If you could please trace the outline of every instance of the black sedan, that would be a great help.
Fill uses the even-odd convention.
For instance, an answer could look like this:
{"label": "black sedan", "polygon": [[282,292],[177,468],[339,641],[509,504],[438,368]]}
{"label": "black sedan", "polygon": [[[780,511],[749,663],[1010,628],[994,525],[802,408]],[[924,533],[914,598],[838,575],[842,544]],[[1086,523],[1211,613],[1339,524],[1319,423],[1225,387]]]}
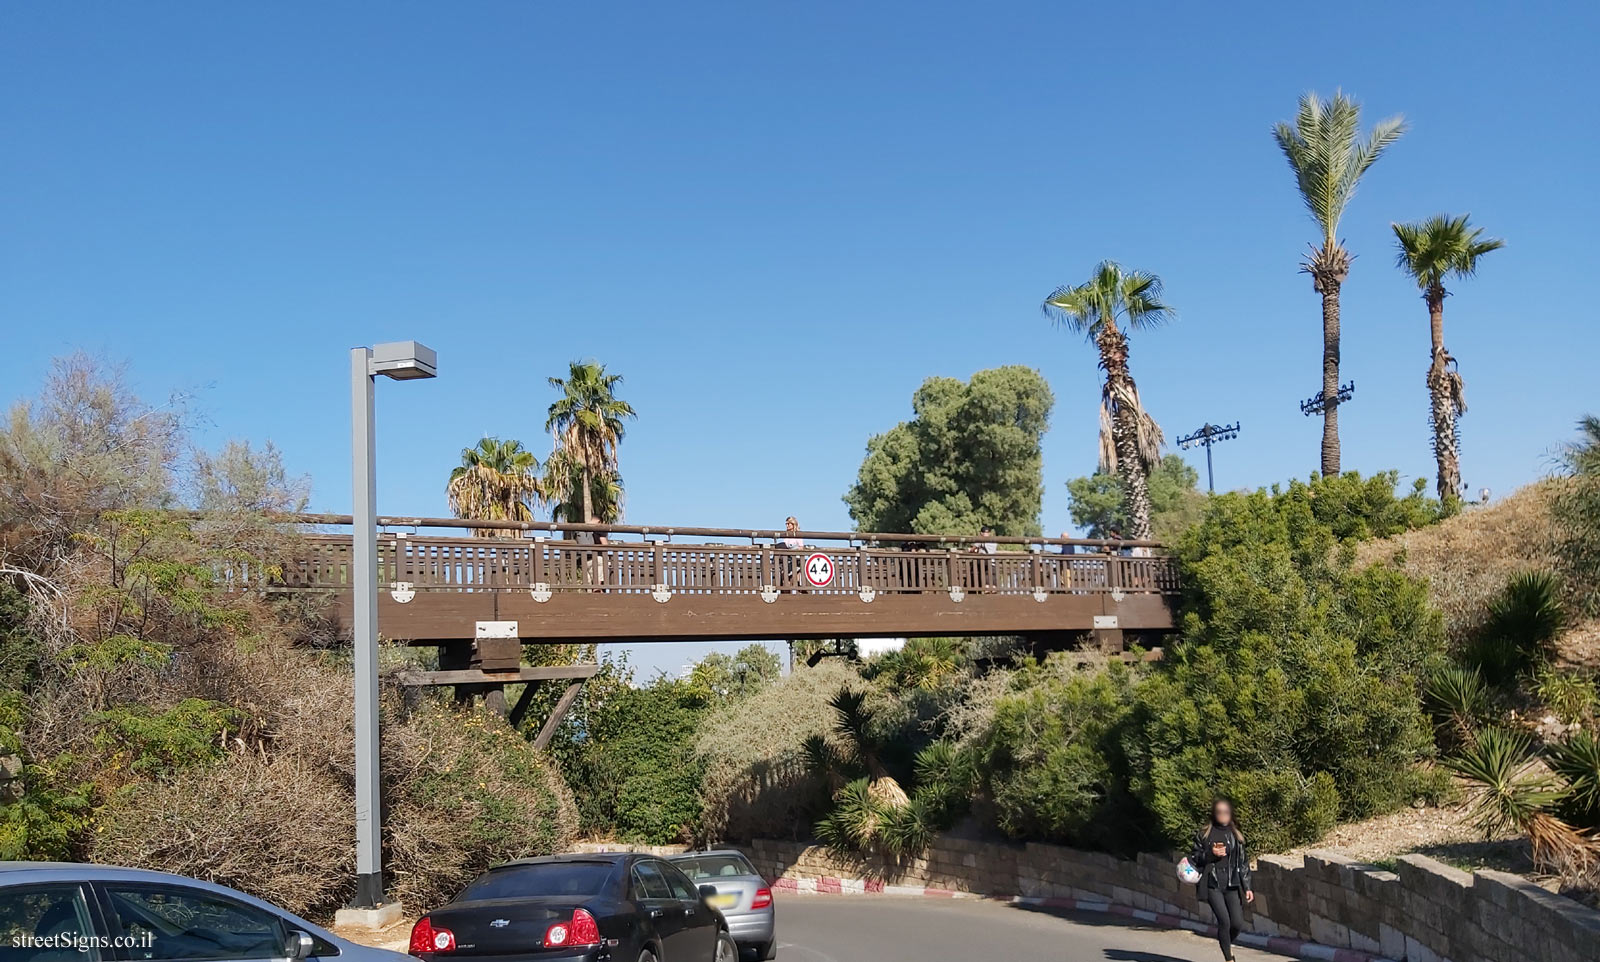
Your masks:
{"label": "black sedan", "polygon": [[422,916],[412,930],[409,953],[428,962],[447,962],[460,956],[479,962],[736,962],[739,953],[720,912],[706,903],[705,896],[678,868],[659,858],[635,853],[539,857],[496,866],[469,884],[448,903]]}

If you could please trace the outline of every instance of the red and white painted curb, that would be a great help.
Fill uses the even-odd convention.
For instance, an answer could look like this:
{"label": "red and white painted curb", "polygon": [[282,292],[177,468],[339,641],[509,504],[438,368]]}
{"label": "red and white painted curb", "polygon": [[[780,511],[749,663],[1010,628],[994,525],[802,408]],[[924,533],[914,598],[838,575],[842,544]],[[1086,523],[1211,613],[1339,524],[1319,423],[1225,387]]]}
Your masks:
{"label": "red and white painted curb", "polygon": [[[937,888],[885,884],[882,880],[822,877],[802,879],[780,878],[771,883],[773,891],[801,894],[874,894],[963,899],[986,898],[975,894]],[[1067,898],[1044,898],[1015,896],[996,899],[1011,904],[1114,915],[1155,926],[1183,929],[1211,937],[1215,936],[1215,926],[1176,915],[1145,910],[1108,901]],[[1319,943],[1247,932],[1237,938],[1234,944],[1321,962],[1394,962],[1386,958],[1357,950],[1331,947]]]}

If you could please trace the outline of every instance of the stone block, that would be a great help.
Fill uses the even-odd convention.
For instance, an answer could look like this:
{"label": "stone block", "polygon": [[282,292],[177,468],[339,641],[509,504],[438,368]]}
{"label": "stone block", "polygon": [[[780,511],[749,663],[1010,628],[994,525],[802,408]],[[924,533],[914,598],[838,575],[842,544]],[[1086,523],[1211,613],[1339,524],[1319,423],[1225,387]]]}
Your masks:
{"label": "stone block", "polygon": [[1349,930],[1346,926],[1313,913],[1310,918],[1310,925],[1312,940],[1320,943],[1338,948],[1350,948]]}
{"label": "stone block", "polygon": [[1405,958],[1406,946],[1406,937],[1403,932],[1388,924],[1379,924],[1379,938],[1380,954],[1389,959],[1398,960]]}
{"label": "stone block", "polygon": [[1412,854],[1401,856],[1399,860],[1398,872],[1401,882],[1406,888],[1423,894],[1430,900],[1448,908],[1455,913],[1464,914],[1468,911],[1469,899],[1474,884],[1473,875],[1424,856]]}
{"label": "stone block", "polygon": [[1407,962],[1449,962],[1445,958],[1436,953],[1431,947],[1408,935],[1405,940],[1405,951],[1401,957]]}

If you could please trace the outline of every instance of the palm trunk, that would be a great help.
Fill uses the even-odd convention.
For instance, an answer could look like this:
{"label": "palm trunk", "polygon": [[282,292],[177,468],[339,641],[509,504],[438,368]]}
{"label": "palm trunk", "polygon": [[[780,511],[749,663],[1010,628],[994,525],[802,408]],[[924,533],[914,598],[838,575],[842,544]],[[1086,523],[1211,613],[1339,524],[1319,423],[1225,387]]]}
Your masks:
{"label": "palm trunk", "polygon": [[1427,378],[1434,432],[1433,444],[1437,467],[1436,488],[1439,499],[1447,504],[1459,498],[1461,485],[1457,436],[1458,410],[1449,372],[1449,355],[1443,343],[1443,304],[1445,292],[1441,285],[1432,285],[1425,294],[1430,317],[1431,357]]}
{"label": "palm trunk", "polygon": [[588,524],[594,516],[592,504],[592,471],[586,463],[582,472],[582,480],[583,488],[581,501],[583,513],[581,521]]}
{"label": "palm trunk", "polygon": [[1338,401],[1340,369],[1340,281],[1333,278],[1319,278],[1321,282],[1324,349],[1323,354],[1323,378],[1322,395],[1324,403],[1324,422],[1321,449],[1321,475],[1326,478],[1337,477],[1341,472],[1341,453],[1338,420]]}
{"label": "palm trunk", "polygon": [[1147,471],[1139,445],[1138,409],[1130,401],[1135,395],[1135,385],[1128,367],[1128,351],[1126,339],[1115,326],[1108,322],[1102,326],[1098,345],[1101,351],[1101,365],[1107,376],[1106,392],[1112,411],[1112,437],[1117,456],[1117,467],[1124,486],[1124,500],[1129,519],[1130,536],[1138,541],[1151,539],[1151,519],[1152,507],[1149,492]]}

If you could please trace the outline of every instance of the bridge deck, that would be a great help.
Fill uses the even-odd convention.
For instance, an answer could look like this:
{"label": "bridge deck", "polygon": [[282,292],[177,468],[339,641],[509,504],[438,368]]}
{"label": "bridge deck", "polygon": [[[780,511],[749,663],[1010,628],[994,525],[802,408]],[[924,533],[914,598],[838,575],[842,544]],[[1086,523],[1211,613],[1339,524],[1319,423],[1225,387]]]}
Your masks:
{"label": "bridge deck", "polygon": [[[389,533],[379,537],[379,627],[386,638],[420,642],[464,640],[478,636],[480,622],[515,622],[515,635],[529,641],[780,639],[921,635],[1030,634],[1112,627],[1137,630],[1170,630],[1178,585],[1175,565],[1168,557],[1115,554],[1059,554],[1058,539],[1040,539],[989,555],[964,546],[911,549],[853,544],[797,549],[774,544],[674,543],[659,540],[582,544],[572,540],[518,537],[451,537]],[[349,626],[351,543],[349,535],[305,535],[272,584],[272,590],[327,593],[334,615]],[[807,560],[820,553],[832,566],[832,579],[819,588],[807,578]]]}

